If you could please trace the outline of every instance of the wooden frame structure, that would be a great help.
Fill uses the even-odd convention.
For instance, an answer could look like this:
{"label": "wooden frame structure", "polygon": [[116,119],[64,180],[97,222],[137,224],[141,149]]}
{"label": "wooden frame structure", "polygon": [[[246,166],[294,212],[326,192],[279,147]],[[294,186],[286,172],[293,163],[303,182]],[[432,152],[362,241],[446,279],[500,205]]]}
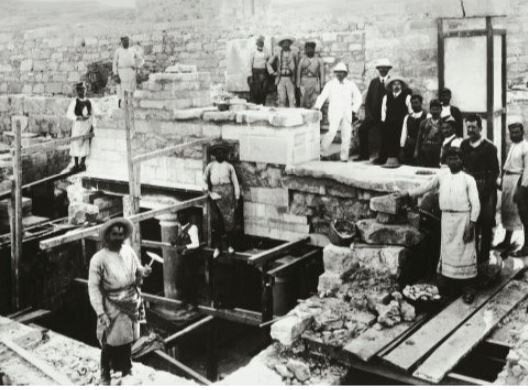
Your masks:
{"label": "wooden frame structure", "polygon": [[[493,16],[488,16],[482,17],[478,16],[464,19],[485,19],[485,29],[468,29],[452,31],[445,31],[444,26],[444,21],[461,18],[440,18],[437,20],[438,38],[438,86],[439,90],[445,87],[445,39],[456,37],[471,37],[486,36],[486,85],[487,89],[486,104],[486,111],[472,112],[463,112],[466,114],[476,114],[486,118],[487,130],[486,136],[490,140],[494,141],[494,117],[501,115],[501,148],[502,164],[505,160],[506,156],[506,145],[505,141],[506,133],[507,82],[507,33],[506,29],[498,28],[493,28]],[[500,36],[502,49],[501,58],[501,83],[502,87],[501,96],[501,108],[495,110],[494,103],[494,96],[495,90],[494,76],[495,58],[494,53],[495,49],[494,40],[496,36]]]}

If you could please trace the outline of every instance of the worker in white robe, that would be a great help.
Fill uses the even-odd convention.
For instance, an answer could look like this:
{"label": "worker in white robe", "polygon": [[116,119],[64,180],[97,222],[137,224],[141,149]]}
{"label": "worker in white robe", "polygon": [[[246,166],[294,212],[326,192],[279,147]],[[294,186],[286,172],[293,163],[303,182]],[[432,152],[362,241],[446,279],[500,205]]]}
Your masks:
{"label": "worker in white robe", "polygon": [[[73,122],[71,136],[73,137],[84,136],[93,133],[96,121],[94,114],[94,106],[90,100],[86,98],[86,86],[83,82],[76,85],[77,97],[70,104],[67,111],[66,117]],[[91,142],[89,139],[83,139],[81,140],[75,140],[70,143],[70,154],[74,160],[74,165],[73,169],[76,171],[81,171],[86,169],[85,161],[87,156],[89,155]]]}
{"label": "worker in white robe", "polygon": [[89,268],[88,291],[91,304],[98,318],[97,327],[97,337],[102,347],[101,356],[101,384],[110,384],[111,368],[115,371],[121,371],[123,377],[131,374],[131,344],[139,338],[139,324],[145,321],[145,312],[139,288],[143,278],[147,277],[152,271],[149,265],[142,266],[133,249],[128,245],[124,245],[124,240],[130,237],[133,231],[133,224],[125,218],[117,218],[106,222],[101,231],[101,239],[104,244],[104,248],[100,250],[91,258]]}
{"label": "worker in white robe", "polygon": [[456,295],[462,292],[464,301],[469,304],[473,301],[475,293],[474,284],[477,273],[477,257],[475,241],[475,225],[480,212],[480,203],[475,179],[471,176],[462,171],[462,161],[458,144],[452,146],[446,152],[446,163],[450,169],[442,169],[432,180],[417,188],[400,194],[402,196],[416,197],[435,190],[439,190],[439,204],[442,212],[441,223],[441,255],[437,270],[440,275],[441,289],[443,295]]}
{"label": "worker in white robe", "polygon": [[139,51],[132,47],[130,47],[130,42],[129,37],[125,36],[121,38],[121,46],[116,51],[114,57],[112,70],[116,81],[119,85],[118,91],[119,93],[119,104],[120,108],[126,93],[131,96],[136,89],[136,76],[137,70],[143,66],[144,62],[143,58],[140,55]]}
{"label": "worker in white robe", "polygon": [[352,131],[352,122],[354,114],[357,114],[362,102],[362,96],[356,84],[352,80],[346,79],[348,73],[348,69],[344,63],[338,63],[334,69],[335,78],[331,80],[327,83],[318,97],[315,104],[314,109],[320,110],[325,102],[329,101],[328,113],[329,127],[329,131],[322,137],[321,144],[321,153],[325,156],[339,129],[341,130],[341,148],[340,159],[344,162],[348,162]]}
{"label": "worker in white robe", "polygon": [[503,167],[503,173],[501,185],[502,189],[501,206],[501,214],[502,224],[506,232],[504,240],[496,246],[496,249],[503,250],[508,250],[512,245],[511,240],[513,232],[524,226],[525,243],[522,249],[513,255],[518,256],[528,256],[528,143],[524,138],[524,125],[519,121],[510,123],[508,127],[512,143]]}

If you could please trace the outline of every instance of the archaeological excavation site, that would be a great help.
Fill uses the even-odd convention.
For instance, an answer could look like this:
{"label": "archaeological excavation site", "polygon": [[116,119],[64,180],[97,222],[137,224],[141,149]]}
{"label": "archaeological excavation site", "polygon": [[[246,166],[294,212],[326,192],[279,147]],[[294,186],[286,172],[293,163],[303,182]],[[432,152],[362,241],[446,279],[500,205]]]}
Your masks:
{"label": "archaeological excavation site", "polygon": [[[528,4],[521,0],[326,0],[121,0],[117,1],[1,0],[0,5],[0,385],[407,385],[528,385],[528,243],[523,245],[522,192],[508,195],[506,179],[523,190],[525,183],[522,161],[528,162],[528,142],[515,140],[514,128],[528,119]],[[464,158],[464,145],[476,149],[483,144],[496,155],[497,164],[480,176],[471,170],[472,157]],[[508,198],[518,216],[514,228],[505,210]],[[484,210],[490,210],[494,223],[485,225]],[[514,170],[516,155],[522,165]]]}

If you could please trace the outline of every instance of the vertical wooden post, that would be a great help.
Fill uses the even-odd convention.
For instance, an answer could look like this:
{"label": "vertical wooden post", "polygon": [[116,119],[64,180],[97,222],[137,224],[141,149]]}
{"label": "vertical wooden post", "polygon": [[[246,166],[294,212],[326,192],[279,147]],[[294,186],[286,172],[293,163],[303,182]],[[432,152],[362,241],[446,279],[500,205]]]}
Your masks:
{"label": "vertical wooden post", "polygon": [[[123,99],[125,118],[126,143],[127,151],[127,163],[129,183],[129,206],[126,211],[125,216],[128,216],[138,214],[140,210],[140,205],[139,205],[141,193],[140,180],[140,164],[133,164],[133,150],[132,146],[133,134],[133,130],[131,126],[131,115],[132,93],[124,90],[124,99]],[[132,246],[138,255],[140,254],[141,244],[141,234],[139,226],[136,222],[133,236],[130,239]]]}
{"label": "vertical wooden post", "polygon": [[486,133],[488,140],[494,142],[494,41],[492,21],[491,16],[486,16],[486,26],[487,60],[486,64],[487,80],[487,113],[486,117],[487,125],[487,133]]}
{"label": "vertical wooden post", "polygon": [[214,319],[209,325],[207,340],[207,351],[206,374],[206,378],[213,382],[217,381],[218,377],[218,359],[216,351],[217,337],[217,325]]}
{"label": "vertical wooden post", "polygon": [[12,300],[13,310],[18,310],[20,305],[19,267],[22,254],[23,227],[22,224],[22,168],[21,153],[22,149],[21,140],[22,126],[20,120],[15,120],[13,125],[15,133],[13,153],[13,183],[10,203],[10,212],[11,218],[10,222],[11,228],[11,255],[12,259],[11,264]]}

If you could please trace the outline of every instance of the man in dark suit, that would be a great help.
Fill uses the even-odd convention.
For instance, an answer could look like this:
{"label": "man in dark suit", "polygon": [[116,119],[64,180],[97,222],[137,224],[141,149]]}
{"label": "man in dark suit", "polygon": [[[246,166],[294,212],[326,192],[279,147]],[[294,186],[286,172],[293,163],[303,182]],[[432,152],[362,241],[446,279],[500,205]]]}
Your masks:
{"label": "man in dark suit", "polygon": [[358,131],[359,139],[359,157],[353,161],[358,161],[369,160],[370,155],[369,150],[369,135],[375,128],[379,129],[381,124],[381,108],[382,100],[386,93],[386,86],[390,77],[388,74],[392,66],[388,59],[380,59],[376,66],[379,76],[371,80],[365,100],[365,118]]}
{"label": "man in dark suit", "polygon": [[439,99],[442,104],[442,109],[441,118],[452,117],[455,122],[455,131],[456,137],[463,137],[463,119],[462,114],[459,108],[450,104],[452,96],[451,90],[447,88],[443,88],[439,94]]}

